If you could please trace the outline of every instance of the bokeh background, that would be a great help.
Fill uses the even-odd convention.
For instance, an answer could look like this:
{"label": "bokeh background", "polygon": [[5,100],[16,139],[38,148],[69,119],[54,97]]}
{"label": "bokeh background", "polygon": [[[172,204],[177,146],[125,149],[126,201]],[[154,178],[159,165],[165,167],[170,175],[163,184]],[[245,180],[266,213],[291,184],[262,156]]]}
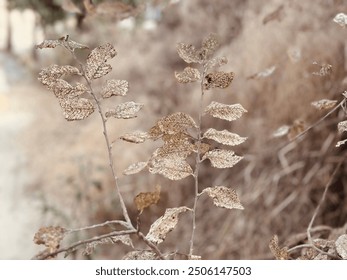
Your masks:
{"label": "bokeh background", "polygon": [[[131,100],[146,104],[138,118],[124,121],[112,120],[108,123],[112,140],[132,130],[148,130],[160,117],[179,111],[188,113],[196,118],[198,114],[199,87],[193,84],[183,85],[176,82],[173,72],[182,70],[186,64],[177,56],[176,45],[180,41],[198,46],[203,38],[211,32],[219,35],[221,46],[216,54],[226,56],[230,62],[222,70],[235,72],[235,78],[231,86],[225,90],[213,90],[206,95],[206,106],[213,100],[230,104],[241,103],[249,112],[238,121],[227,123],[206,118],[203,126],[230,130],[249,139],[234,150],[245,158],[232,169],[215,169],[206,164],[202,164],[200,182],[202,188],[214,185],[225,185],[236,189],[245,208],[243,211],[216,208],[209,199],[202,198],[198,204],[195,254],[205,259],[273,259],[268,243],[275,233],[279,236],[280,244],[292,247],[306,242],[305,232],[320,199],[337,163],[342,161],[314,225],[315,237],[329,239],[338,231],[346,232],[347,216],[347,180],[346,147],[335,148],[336,142],[347,135],[337,134],[337,123],[347,117],[341,109],[317,125],[299,141],[289,143],[287,135],[275,139],[272,134],[284,124],[291,129],[291,137],[317,121],[328,112],[317,111],[309,103],[323,98],[340,100],[347,85],[347,31],[332,21],[336,13],[347,12],[347,0],[288,1],[278,0],[175,0],[92,1],[93,6],[86,6],[83,1],[47,0],[0,0],[0,259],[28,259],[43,249],[32,242],[34,234],[41,226],[58,225],[68,228],[77,228],[122,217],[113,186],[99,116],[95,113],[84,121],[68,122],[63,118],[57,99],[36,80],[40,69],[53,63],[62,65],[74,63],[64,49],[37,50],[33,47],[44,39],[56,39],[69,34],[70,38],[92,48],[108,42],[114,45],[119,54],[111,62],[113,70],[108,77],[129,80],[130,88],[127,98],[113,99],[115,103]],[[193,181],[189,178],[179,181],[173,181],[144,172],[128,177],[121,176],[121,171],[134,162],[147,160],[156,144],[146,143],[140,146],[116,141],[114,151],[122,192],[131,216],[135,221],[137,212],[132,200],[139,192],[150,191],[159,183],[162,187],[162,195],[159,203],[144,211],[141,219],[144,231],[169,207],[193,204]],[[161,247],[165,251],[188,252],[191,224],[189,216],[182,215],[180,222]],[[130,249],[122,245],[102,245],[89,258],[99,259],[122,258]],[[73,242],[103,231],[76,234],[68,242]],[[332,65],[332,71],[325,75],[314,75],[326,64]],[[86,258],[78,252],[68,258]],[[85,58],[85,51],[80,51],[79,56]]]}

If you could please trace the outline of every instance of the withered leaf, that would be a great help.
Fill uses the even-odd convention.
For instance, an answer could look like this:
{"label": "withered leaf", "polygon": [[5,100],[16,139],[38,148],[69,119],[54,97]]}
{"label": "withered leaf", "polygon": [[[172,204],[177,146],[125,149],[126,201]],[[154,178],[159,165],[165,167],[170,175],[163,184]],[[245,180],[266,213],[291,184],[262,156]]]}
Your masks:
{"label": "withered leaf", "polygon": [[210,69],[214,67],[220,67],[228,63],[228,59],[227,58],[223,56],[224,57],[217,57],[212,59],[207,62],[206,67],[208,69]]}
{"label": "withered leaf", "polygon": [[215,51],[219,46],[219,41],[216,34],[211,33],[206,37],[203,39],[202,44],[202,48],[206,53],[207,56],[213,54]]}
{"label": "withered leaf", "polygon": [[280,137],[284,136],[288,134],[290,129],[290,126],[286,125],[284,125],[280,127],[273,132],[272,136],[275,137]]}
{"label": "withered leaf", "polygon": [[242,210],[244,209],[235,190],[224,186],[217,186],[213,187],[205,188],[200,194],[207,193],[207,195],[213,199],[213,203],[218,207],[230,209],[238,209]]}
{"label": "withered leaf", "polygon": [[80,75],[80,72],[78,68],[68,65],[61,66],[57,65],[52,65],[50,66],[42,69],[39,74],[38,76],[38,80],[44,85],[48,87],[48,89],[52,89],[55,85],[56,80],[60,78],[64,75]]}
{"label": "withered leaf", "polygon": [[345,140],[338,141],[335,147],[339,147],[347,143],[347,139],[343,139]]}
{"label": "withered leaf", "polygon": [[145,142],[146,139],[150,137],[149,136],[147,132],[138,131],[134,131],[136,132],[127,133],[120,137],[121,140],[132,143],[136,143],[136,144]]}
{"label": "withered leaf", "polygon": [[189,208],[185,207],[181,207],[177,208],[170,208],[166,209],[165,214],[158,219],[152,224],[148,233],[145,237],[151,242],[158,244],[164,241],[168,233],[172,231],[176,226],[178,222],[179,213],[180,214],[189,210],[191,210]]}
{"label": "withered leaf", "polygon": [[193,151],[194,149],[194,145],[189,142],[188,139],[185,134],[181,133],[176,133],[178,134],[172,134],[164,135],[162,138],[163,142],[164,140],[164,145],[156,150],[154,154],[154,156],[165,157],[171,157],[172,155],[177,156],[183,159],[187,158]]}
{"label": "withered leaf", "polygon": [[35,233],[34,238],[34,243],[39,245],[42,244],[48,248],[50,253],[51,252],[52,252],[59,248],[60,244],[60,243],[63,239],[64,238],[67,231],[66,229],[59,226],[55,227],[51,226],[47,227],[44,227],[40,228],[38,232]]}
{"label": "withered leaf", "polygon": [[124,96],[126,95],[128,91],[129,85],[128,81],[124,80],[116,80],[112,79],[107,81],[105,86],[102,89],[101,94],[103,97],[104,98],[108,98],[114,95],[117,96]]}
{"label": "withered leaf", "polygon": [[242,137],[237,134],[229,132],[228,130],[219,131],[215,130],[217,129],[211,128],[204,133],[203,137],[209,139],[211,139],[225,145],[235,146],[240,144],[244,142],[247,138],[248,137]]}
{"label": "withered leaf", "polygon": [[288,260],[289,258],[288,248],[287,247],[281,248],[279,246],[278,236],[276,235],[274,235],[271,239],[269,245],[270,250],[277,260]]}
{"label": "withered leaf", "polygon": [[125,260],[158,260],[159,258],[153,251],[135,250],[137,251],[132,251],[126,254],[122,259]]}
{"label": "withered leaf", "polygon": [[195,68],[187,67],[186,67],[182,73],[176,72],[175,71],[175,76],[179,83],[188,83],[197,81],[201,79],[201,76],[199,70]]}
{"label": "withered leaf", "polygon": [[203,160],[208,159],[211,161],[211,165],[214,167],[219,168],[230,168],[237,164],[243,157],[241,156],[237,156],[233,151],[227,150],[216,149],[205,153],[202,159]]}
{"label": "withered leaf", "polygon": [[69,98],[59,98],[59,103],[61,107],[63,110],[63,114],[64,116],[68,121],[81,120],[86,118],[94,112],[94,107],[93,103],[89,100],[84,98],[71,98],[67,97]]}
{"label": "withered leaf", "polygon": [[343,13],[339,13],[334,17],[333,21],[338,24],[342,27],[345,28],[347,25],[347,15]]}
{"label": "withered leaf", "polygon": [[69,39],[69,37],[68,35],[56,40],[45,40],[41,43],[37,45],[36,44],[36,48],[42,49],[47,48],[54,48],[58,46],[60,46],[64,47],[69,50],[73,51],[76,49],[81,49],[88,48],[88,46],[81,44]]}
{"label": "withered leaf", "polygon": [[116,235],[118,236],[107,237],[87,244],[83,252],[81,253],[84,255],[91,255],[94,251],[97,246],[105,244],[111,244],[122,243],[125,245],[133,247],[132,241],[129,235]]}
{"label": "withered leaf", "polygon": [[197,126],[195,122],[192,117],[185,113],[180,112],[176,112],[163,118],[157,122],[158,128],[165,134],[174,134],[185,131],[189,128],[197,128]]}
{"label": "withered leaf", "polygon": [[177,51],[180,57],[187,63],[201,63],[203,62],[203,58],[199,55],[199,52],[193,45],[181,43],[178,43],[177,46]]}
{"label": "withered leaf", "polygon": [[135,174],[141,171],[147,166],[147,162],[139,162],[132,164],[123,171],[123,174],[126,175],[130,175]]}
{"label": "withered leaf", "polygon": [[347,120],[343,121],[342,121],[338,123],[338,131],[341,133],[345,132],[346,130],[347,132]]}
{"label": "withered leaf", "polygon": [[317,101],[311,102],[311,105],[315,107],[316,109],[321,110],[330,109],[334,107],[336,105],[337,101],[337,100],[322,99]]}
{"label": "withered leaf", "polygon": [[138,211],[142,212],[144,209],[154,204],[157,204],[160,198],[160,192],[161,188],[160,185],[157,185],[154,192],[142,192],[137,195],[134,199],[134,202],[136,206]]}
{"label": "withered leaf", "polygon": [[228,105],[213,101],[206,108],[204,112],[209,114],[214,117],[226,120],[231,121],[235,120],[241,117],[247,110],[245,110],[241,104]]}
{"label": "withered leaf", "polygon": [[77,97],[87,92],[88,92],[88,88],[83,84],[77,82],[75,86],[70,85],[69,83],[64,80],[60,79],[57,79],[52,87],[53,92],[57,98],[64,98],[69,97],[69,98],[73,97]]}
{"label": "withered leaf", "polygon": [[193,174],[193,171],[191,167],[182,157],[175,155],[163,157],[154,156],[149,160],[148,165],[149,172],[153,174],[160,174],[171,180],[179,180]]}
{"label": "withered leaf", "polygon": [[342,234],[344,235],[339,236],[335,243],[336,249],[336,250],[339,255],[343,260],[347,260],[347,234]]}
{"label": "withered leaf", "polygon": [[89,80],[92,79],[96,79],[101,77],[109,73],[112,69],[112,67],[108,64],[106,64],[107,60],[108,60],[114,57],[117,53],[114,47],[109,43],[106,44],[98,47],[92,50],[87,59],[85,72],[86,76]]}
{"label": "withered leaf", "polygon": [[232,72],[226,73],[222,71],[218,71],[218,72],[209,73],[205,76],[205,80],[204,87],[206,90],[213,88],[222,88],[222,89],[226,88],[230,85],[233,80],[234,76],[234,73]]}
{"label": "withered leaf", "polygon": [[118,105],[113,109],[109,109],[105,114],[106,118],[112,117],[120,119],[126,119],[135,118],[137,117],[137,113],[143,108],[144,104],[138,103],[136,103],[132,101],[128,102],[122,103]]}

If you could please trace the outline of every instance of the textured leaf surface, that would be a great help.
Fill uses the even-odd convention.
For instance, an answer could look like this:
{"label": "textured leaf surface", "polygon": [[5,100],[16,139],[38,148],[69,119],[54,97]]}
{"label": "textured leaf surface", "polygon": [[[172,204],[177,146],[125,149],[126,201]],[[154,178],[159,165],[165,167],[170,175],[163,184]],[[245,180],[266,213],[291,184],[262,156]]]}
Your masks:
{"label": "textured leaf surface", "polygon": [[146,208],[154,204],[157,204],[160,198],[160,189],[161,189],[160,185],[157,185],[154,192],[142,192],[137,195],[134,200],[134,202],[139,212],[140,211],[141,212]]}
{"label": "textured leaf surface", "polygon": [[136,144],[145,142],[146,139],[150,137],[149,136],[147,132],[137,131],[131,133],[127,133],[120,137],[121,140],[132,143],[136,143]]}
{"label": "textured leaf surface", "polygon": [[122,103],[118,105],[113,109],[108,110],[105,114],[106,118],[112,117],[120,119],[128,119],[137,117],[138,110],[139,111],[140,111],[144,105],[139,103],[136,103],[132,101],[128,102]]}
{"label": "textured leaf surface", "polygon": [[336,249],[337,252],[342,259],[347,260],[347,234],[342,234],[344,235],[339,236],[335,243]]}
{"label": "textured leaf surface", "polygon": [[179,112],[178,112],[167,116],[158,121],[157,125],[161,132],[165,134],[174,134],[185,131],[189,128],[196,128],[197,126],[195,122],[192,117],[185,113]]}
{"label": "textured leaf surface", "polygon": [[210,197],[213,199],[213,203],[218,207],[230,209],[238,209],[242,210],[244,209],[235,190],[224,186],[216,186],[214,187],[205,188],[201,194],[205,193]]}
{"label": "textured leaf surface", "polygon": [[209,139],[211,139],[225,145],[235,146],[240,144],[244,142],[247,138],[248,137],[242,137],[237,134],[229,132],[228,130],[219,131],[215,130],[217,129],[211,128],[204,133],[203,137]]}
{"label": "textured leaf surface", "polygon": [[64,75],[80,75],[80,72],[78,68],[68,65],[61,66],[57,65],[52,65],[50,66],[42,69],[39,74],[38,80],[44,85],[48,87],[48,89],[53,89],[55,85],[56,80],[60,78]]}
{"label": "textured leaf surface", "polygon": [[103,98],[108,98],[114,95],[117,96],[124,96],[126,95],[128,91],[129,85],[128,81],[124,80],[116,80],[112,79],[107,81],[105,86],[102,89],[101,95],[102,93]]}
{"label": "textured leaf surface", "polygon": [[178,222],[179,214],[185,212],[190,209],[186,207],[181,207],[177,208],[170,208],[166,209],[165,214],[158,219],[152,224],[148,233],[146,237],[148,240],[156,244],[158,244],[164,241],[168,233],[172,231],[176,226]]}
{"label": "textured leaf surface", "polygon": [[235,155],[234,151],[226,150],[215,149],[206,153],[203,157],[202,160],[208,159],[210,160],[213,167],[220,168],[230,168],[237,164],[243,157]]}
{"label": "textured leaf surface", "polygon": [[192,45],[182,43],[178,43],[177,46],[177,51],[180,57],[187,63],[202,63],[202,58],[199,54],[199,51]]}
{"label": "textured leaf surface", "polygon": [[206,90],[213,88],[222,88],[222,89],[226,88],[230,85],[233,80],[234,76],[234,73],[232,72],[226,73],[222,71],[220,71],[218,72],[210,73],[205,76],[205,81],[204,86]]}
{"label": "textured leaf surface", "polygon": [[134,247],[132,243],[132,241],[129,235],[118,235],[120,236],[116,236],[104,238],[100,240],[94,241],[90,243],[87,244],[82,254],[85,255],[89,256],[90,255],[93,253],[97,246],[101,245],[112,244],[121,243],[128,246]]}
{"label": "textured leaf surface", "polygon": [[197,81],[201,79],[201,76],[199,70],[195,68],[187,67],[186,67],[182,73],[176,72],[175,71],[175,76],[179,83],[188,83]]}
{"label": "textured leaf surface", "polygon": [[345,132],[346,130],[347,132],[347,119],[346,121],[342,121],[338,123],[338,131],[341,133]]}
{"label": "textured leaf surface", "polygon": [[171,180],[179,180],[184,178],[190,175],[192,175],[193,171],[191,167],[185,160],[180,157],[176,155],[171,155],[173,156],[161,157],[157,157],[155,156],[151,158],[148,164],[149,170],[150,173],[155,174],[160,174]]}
{"label": "textured leaf surface", "polygon": [[76,49],[83,49],[88,48],[88,46],[81,44],[69,39],[68,36],[65,36],[57,40],[45,40],[41,43],[37,45],[36,44],[36,48],[42,49],[47,48],[54,48],[58,46],[60,46],[64,47],[69,50],[73,51]]}
{"label": "textured leaf surface", "polygon": [[86,76],[89,80],[92,79],[96,79],[101,77],[109,73],[112,69],[112,67],[108,64],[106,64],[107,60],[108,60],[114,57],[117,53],[113,46],[108,43],[106,44],[98,47],[92,50],[87,59],[85,72]]}
{"label": "textured leaf surface", "polygon": [[49,252],[52,252],[60,247],[60,243],[63,239],[64,238],[67,231],[66,229],[58,226],[56,227],[51,226],[49,227],[44,227],[40,228],[38,232],[35,233],[34,238],[34,243],[39,245],[42,244],[49,249]]}
{"label": "textured leaf surface", "polygon": [[94,112],[94,107],[93,103],[89,100],[84,98],[61,98],[60,97],[59,102],[60,105],[63,110],[63,114],[64,116],[68,121],[81,120],[86,118]]}
{"label": "textured leaf surface", "polygon": [[147,166],[147,162],[139,162],[132,164],[123,171],[123,174],[126,175],[130,175],[135,174],[141,171]]}
{"label": "textured leaf surface", "polygon": [[164,157],[168,157],[175,156],[179,157],[183,159],[187,158],[194,150],[194,145],[190,143],[187,136],[183,133],[179,133],[175,134],[168,134],[163,136],[162,139],[164,141],[164,145],[156,150],[154,154],[155,156]]}
{"label": "textured leaf surface", "polygon": [[123,260],[157,260],[159,259],[157,255],[152,251],[136,250],[137,251],[132,251],[126,254],[123,258]]}
{"label": "textured leaf surface", "polygon": [[206,37],[203,39],[202,44],[202,48],[206,54],[206,56],[208,56],[214,53],[219,46],[219,41],[216,34],[211,33]]}
{"label": "textured leaf surface", "polygon": [[207,66],[206,64],[207,69],[210,69],[214,67],[220,67],[228,63],[228,59],[227,58],[223,56],[224,57],[217,57],[212,59],[208,61]]}
{"label": "textured leaf surface", "polygon": [[322,100],[315,101],[310,104],[316,108],[316,109],[321,110],[330,109],[334,107],[336,105],[337,101],[338,100],[320,99]]}
{"label": "textured leaf surface", "polygon": [[53,92],[57,98],[77,97],[87,92],[89,92],[88,91],[87,87],[83,84],[78,83],[74,86],[70,85],[69,83],[64,80],[60,79],[57,79],[52,87]]}
{"label": "textured leaf surface", "polygon": [[277,260],[287,260],[289,259],[288,248],[284,247],[285,248],[280,248],[279,245],[278,237],[279,236],[275,235],[271,238],[269,245],[270,250]]}
{"label": "textured leaf surface", "polygon": [[220,103],[213,101],[211,104],[206,107],[205,112],[209,114],[214,117],[226,120],[231,121],[235,120],[241,117],[247,110],[244,109],[241,104],[228,105]]}

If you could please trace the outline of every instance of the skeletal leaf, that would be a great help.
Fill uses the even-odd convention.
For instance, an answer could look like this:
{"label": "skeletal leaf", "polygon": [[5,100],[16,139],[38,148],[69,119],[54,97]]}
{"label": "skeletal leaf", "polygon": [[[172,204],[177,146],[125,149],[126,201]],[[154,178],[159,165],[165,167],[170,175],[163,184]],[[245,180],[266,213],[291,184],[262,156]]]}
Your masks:
{"label": "skeletal leaf", "polygon": [[77,120],[81,120],[86,118],[94,112],[94,107],[93,103],[89,100],[84,98],[59,98],[59,103],[60,105],[63,110],[63,114],[65,118],[69,121]]}
{"label": "skeletal leaf", "polygon": [[122,243],[125,245],[133,247],[132,241],[129,235],[119,235],[117,236],[107,237],[87,244],[83,252],[81,253],[84,255],[91,255],[95,250],[97,246],[107,244],[111,244]]}
{"label": "skeletal leaf", "polygon": [[224,150],[216,149],[206,153],[203,157],[202,160],[209,159],[211,163],[212,166],[218,168],[230,168],[237,164],[243,157],[241,156],[236,156],[234,152],[229,150]]}
{"label": "skeletal leaf", "polygon": [[244,142],[247,138],[248,137],[242,137],[237,134],[229,132],[228,130],[218,131],[213,128],[209,128],[204,134],[203,137],[209,139],[211,139],[225,145],[235,146],[240,144]]}
{"label": "skeletal leaf", "polygon": [[202,49],[206,52],[206,56],[208,56],[214,53],[215,51],[219,46],[220,45],[217,37],[216,34],[210,33],[207,37],[203,39],[202,44]]}
{"label": "skeletal leaf", "polygon": [[127,133],[120,137],[121,140],[132,143],[136,143],[136,144],[145,142],[146,139],[150,137],[149,136],[147,132],[137,131],[131,133]]}
{"label": "skeletal leaf", "polygon": [[60,243],[63,239],[64,238],[67,231],[66,229],[59,226],[55,227],[51,226],[49,227],[44,227],[40,228],[38,232],[35,233],[34,238],[34,243],[39,245],[42,244],[50,251],[48,252],[52,252],[54,251],[60,247]]}
{"label": "skeletal leaf", "polygon": [[193,174],[193,171],[190,165],[183,159],[180,156],[174,155],[170,156],[164,157],[153,156],[148,163],[149,172],[153,174],[160,174],[167,178],[171,180],[179,180]]}
{"label": "skeletal leaf", "polygon": [[276,235],[274,235],[271,239],[269,245],[270,250],[277,260],[288,260],[289,258],[288,249],[287,247],[281,248],[279,246],[278,236]]}
{"label": "skeletal leaf", "polygon": [[159,259],[157,255],[152,251],[136,250],[137,251],[132,251],[126,254],[122,259],[125,260],[157,260]]}
{"label": "skeletal leaf", "polygon": [[337,252],[342,259],[347,260],[347,234],[342,234],[344,235],[339,236],[335,243],[336,249]]}
{"label": "skeletal leaf", "polygon": [[162,138],[163,142],[164,140],[164,145],[156,150],[154,154],[155,156],[164,157],[168,157],[175,156],[179,157],[183,159],[187,158],[193,151],[194,149],[194,145],[190,143],[186,135],[182,133],[178,133],[176,134],[172,134],[164,135]]}
{"label": "skeletal leaf", "polygon": [[136,103],[132,101],[128,102],[122,103],[118,105],[113,109],[109,109],[105,114],[106,118],[112,117],[120,119],[125,119],[136,118],[137,116],[138,111],[140,111],[144,105],[139,103]]}
{"label": "skeletal leaf", "polygon": [[322,100],[315,101],[310,104],[316,108],[316,109],[321,110],[330,109],[334,107],[336,105],[337,101],[338,100],[320,99]]}
{"label": "skeletal leaf", "polygon": [[147,162],[139,162],[132,164],[123,171],[123,174],[126,175],[130,175],[135,174],[141,171],[147,166]]}
{"label": "skeletal leaf", "polygon": [[177,46],[177,51],[180,57],[187,63],[202,63],[203,61],[203,59],[200,54],[199,56],[199,51],[192,45],[182,43],[178,43]]}
{"label": "skeletal leaf", "polygon": [[347,132],[347,119],[346,121],[342,121],[338,123],[338,131],[341,133],[345,132],[346,130]]}
{"label": "skeletal leaf", "polygon": [[54,48],[58,46],[62,46],[69,50],[73,51],[76,49],[81,49],[88,48],[88,46],[81,44],[69,39],[69,37],[68,35],[56,40],[45,40],[41,43],[37,45],[36,44],[36,48],[42,49],[47,48]]}
{"label": "skeletal leaf", "polygon": [[153,140],[155,141],[156,140],[163,136],[164,133],[163,132],[160,128],[158,124],[158,121],[157,124],[151,128],[148,132],[148,137]]}
{"label": "skeletal leaf", "polygon": [[185,212],[190,209],[186,207],[181,207],[177,208],[170,208],[166,209],[165,214],[158,219],[152,224],[148,233],[145,237],[151,242],[158,244],[164,241],[168,233],[172,231],[176,226],[178,222],[178,220],[179,214]]}
{"label": "skeletal leaf", "polygon": [[134,202],[137,208],[137,210],[141,212],[146,208],[154,204],[157,204],[160,198],[160,192],[161,188],[160,185],[157,185],[154,192],[142,192],[137,195],[134,200]]}
{"label": "skeletal leaf", "polygon": [[175,71],[175,76],[179,83],[188,83],[197,81],[201,79],[201,76],[199,70],[195,68],[187,67],[186,67],[182,73],[176,72]]}
{"label": "skeletal leaf", "polygon": [[60,79],[57,79],[52,87],[53,92],[57,98],[68,98],[77,97],[87,92],[88,92],[88,90],[86,86],[80,83],[76,83],[76,86],[73,86],[64,80]]}
{"label": "skeletal leaf", "polygon": [[234,73],[232,72],[226,73],[222,71],[217,71],[219,72],[208,73],[205,77],[205,81],[204,86],[206,90],[213,88],[222,88],[222,89],[226,88],[230,85],[233,80],[234,76]]}
{"label": "skeletal leaf", "polygon": [[209,114],[214,117],[226,120],[231,121],[235,120],[241,117],[247,110],[244,109],[241,104],[228,105],[213,101],[206,107],[205,112]]}
{"label": "skeletal leaf", "polygon": [[289,133],[290,127],[291,126],[285,125],[284,125],[280,127],[274,132],[273,132],[272,136],[278,138],[276,137],[281,137],[287,135]]}
{"label": "skeletal leaf", "polygon": [[180,132],[185,131],[189,128],[197,128],[197,126],[195,122],[192,117],[185,113],[179,112],[166,116],[157,122],[159,130],[165,134],[174,134]]}
{"label": "skeletal leaf", "polygon": [[214,67],[220,67],[228,63],[228,62],[227,58],[223,56],[224,57],[217,57],[212,59],[208,61],[206,65],[207,69],[210,69]]}
{"label": "skeletal leaf", "polygon": [[106,44],[98,47],[92,50],[87,59],[85,72],[88,79],[96,79],[101,77],[109,73],[112,69],[112,67],[108,64],[106,64],[107,60],[108,60],[114,57],[117,53],[113,46],[108,43]]}
{"label": "skeletal leaf", "polygon": [[107,81],[105,86],[102,89],[101,94],[103,97],[104,98],[108,98],[114,95],[117,96],[124,96],[126,95],[128,91],[129,85],[128,81],[124,80],[116,80],[112,79]]}
{"label": "skeletal leaf", "polygon": [[206,188],[200,193],[202,194],[206,193],[209,197],[213,199],[213,203],[218,207],[230,209],[238,209],[242,210],[244,209],[235,190],[224,186],[217,186],[213,187]]}
{"label": "skeletal leaf", "polygon": [[338,24],[342,27],[345,28],[347,25],[347,15],[343,13],[339,13],[334,17],[333,21]]}
{"label": "skeletal leaf", "polygon": [[42,84],[47,86],[49,90],[50,89],[54,88],[56,80],[60,78],[64,75],[80,75],[80,72],[78,68],[68,65],[61,66],[57,65],[51,65],[51,66],[44,68],[40,71],[38,79]]}

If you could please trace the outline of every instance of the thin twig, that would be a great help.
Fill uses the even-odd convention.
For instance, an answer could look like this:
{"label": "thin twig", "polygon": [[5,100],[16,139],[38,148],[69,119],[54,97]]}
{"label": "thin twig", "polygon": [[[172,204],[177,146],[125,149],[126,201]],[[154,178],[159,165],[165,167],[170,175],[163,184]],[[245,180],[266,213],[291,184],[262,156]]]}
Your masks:
{"label": "thin twig", "polygon": [[136,231],[137,234],[147,245],[149,247],[154,251],[161,260],[162,260],[166,259],[164,257],[156,245],[149,241],[143,234],[143,233],[138,231],[137,233]]}

